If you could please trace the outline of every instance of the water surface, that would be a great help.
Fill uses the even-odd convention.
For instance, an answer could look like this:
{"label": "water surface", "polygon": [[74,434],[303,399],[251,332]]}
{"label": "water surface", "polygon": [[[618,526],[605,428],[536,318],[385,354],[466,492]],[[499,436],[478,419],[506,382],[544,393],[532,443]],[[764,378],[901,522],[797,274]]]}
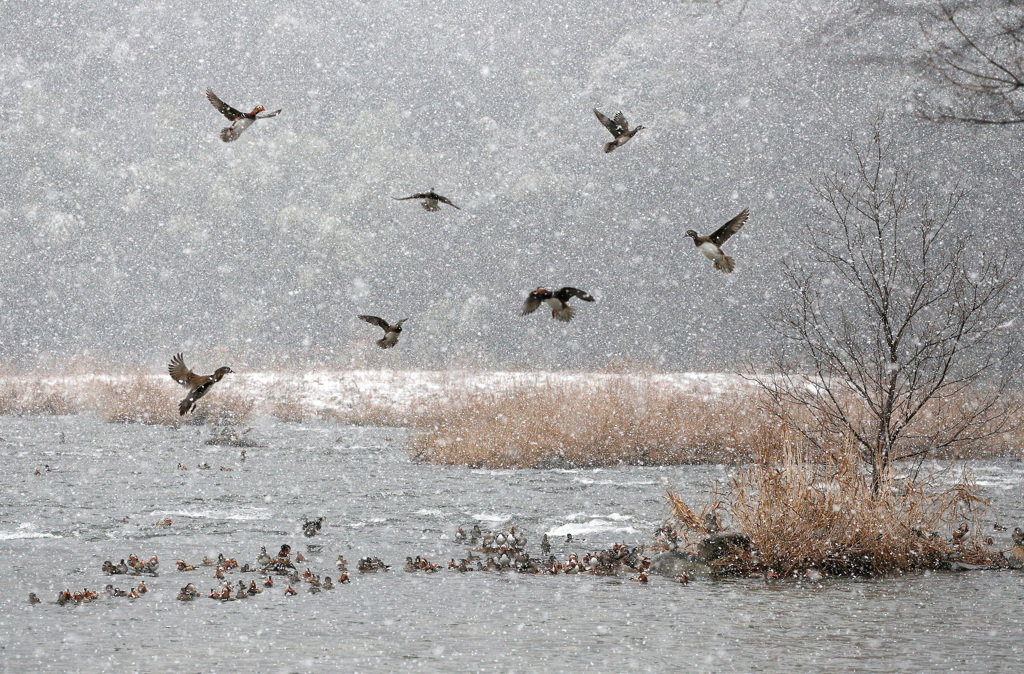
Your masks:
{"label": "water surface", "polygon": [[[456,526],[478,522],[484,529],[514,526],[525,532],[535,553],[541,532],[559,533],[555,554],[646,541],[668,513],[663,487],[670,483],[695,502],[710,484],[728,479],[725,466],[635,467],[597,470],[476,470],[415,464],[402,449],[405,430],[260,421],[248,435],[266,446],[248,449],[244,463],[237,448],[204,445],[212,429],[110,425],[90,416],[1,418],[0,531],[0,667],[5,671],[359,671],[430,670],[465,671],[612,670],[873,671],[912,670],[1020,671],[1024,647],[1024,575],[1016,571],[913,575],[899,578],[830,580],[822,583],[698,580],[685,587],[657,577],[645,587],[625,577],[608,578],[481,573],[406,574],[399,569],[408,554],[442,562],[466,553],[452,538]],[[314,595],[283,596],[283,584],[249,600],[177,602],[176,591],[191,580],[205,593],[216,585],[210,568],[180,574],[173,560],[199,561],[219,553],[253,563],[261,545],[274,552],[284,542],[307,555],[313,572],[334,572],[333,559],[375,555],[396,566],[388,575],[352,574],[353,583]],[[54,602],[59,590],[131,585],[130,577],[102,575],[101,563],[130,555],[161,558],[161,575],[146,580],[150,593],[135,601],[106,597],[87,605],[58,607]],[[972,464],[982,489],[1004,522],[1024,525],[1024,466],[1014,461]],[[324,530],[310,542],[299,529],[306,516],[325,516]],[[570,548],[562,542],[566,531],[586,541]],[[36,592],[45,603],[29,606],[29,591]],[[235,573],[230,581],[257,579],[256,575]],[[153,526],[169,516],[171,527]]]}

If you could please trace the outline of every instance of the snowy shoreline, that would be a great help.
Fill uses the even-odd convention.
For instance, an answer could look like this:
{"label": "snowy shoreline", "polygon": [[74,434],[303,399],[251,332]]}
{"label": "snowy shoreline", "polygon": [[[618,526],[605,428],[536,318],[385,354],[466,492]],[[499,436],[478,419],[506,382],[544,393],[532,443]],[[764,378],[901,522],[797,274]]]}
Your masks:
{"label": "snowy shoreline", "polygon": [[[277,404],[285,401],[308,413],[346,412],[362,406],[370,406],[400,413],[410,411],[414,405],[437,402],[479,394],[498,394],[517,388],[540,388],[551,385],[594,386],[618,383],[649,386],[669,392],[683,392],[706,400],[753,386],[739,375],[718,373],[624,374],[565,372],[487,372],[403,370],[353,370],[349,371],[314,371],[303,374],[260,372],[229,375],[217,386],[220,393],[243,397],[253,402],[257,408],[265,404]],[[141,383],[167,391],[169,401],[182,392],[165,374],[116,375],[85,374],[65,377],[0,377],[0,390],[25,392],[35,396],[60,396],[74,407],[88,409],[99,397],[117,388]]]}

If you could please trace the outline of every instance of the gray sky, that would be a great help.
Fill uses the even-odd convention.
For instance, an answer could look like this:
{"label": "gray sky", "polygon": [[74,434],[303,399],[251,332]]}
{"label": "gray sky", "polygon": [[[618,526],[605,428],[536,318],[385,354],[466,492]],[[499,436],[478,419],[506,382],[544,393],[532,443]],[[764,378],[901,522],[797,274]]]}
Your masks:
{"label": "gray sky", "polygon": [[[681,2],[295,2],[201,3],[167,0],[134,6],[102,2],[0,3],[0,277],[0,360],[20,364],[92,353],[105,362],[156,367],[181,350],[197,368],[296,366],[601,368],[625,359],[681,370],[731,369],[741,357],[757,359],[767,338],[762,315],[786,299],[778,291],[778,259],[795,244],[786,237],[817,205],[807,182],[833,168],[850,130],[861,132],[884,110],[907,158],[940,191],[958,183],[970,191],[963,222],[992,228],[992,246],[1011,245],[1020,227],[1022,147],[1017,130],[933,125],[911,116],[913,95],[928,84],[916,52],[924,3],[760,1],[701,4]],[[517,315],[527,292],[538,285],[582,287],[598,297],[565,326],[544,313]],[[733,275],[717,273],[682,234],[690,227],[706,234],[746,207],[752,212],[746,227],[726,245],[738,264]],[[284,108],[279,117],[259,122],[234,143],[222,144],[217,133],[226,123],[201,94],[207,86],[240,110]],[[590,111],[595,107],[647,128],[610,156],[601,152],[609,136]],[[382,353],[373,344],[380,330],[354,319],[358,313],[410,319],[398,347]],[[413,202],[390,199],[433,187],[462,207],[429,214]]]}

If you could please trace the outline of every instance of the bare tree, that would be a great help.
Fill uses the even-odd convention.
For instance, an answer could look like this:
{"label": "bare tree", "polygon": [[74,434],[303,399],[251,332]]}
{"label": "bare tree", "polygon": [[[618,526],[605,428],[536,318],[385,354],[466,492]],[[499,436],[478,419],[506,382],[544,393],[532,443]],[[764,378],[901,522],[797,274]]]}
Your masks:
{"label": "bare tree", "polygon": [[1024,124],[1024,0],[986,0],[963,5],[944,2],[939,0],[937,10],[922,26],[928,45],[925,50],[926,63],[944,85],[926,95],[919,114],[933,121],[957,121],[981,124]]}
{"label": "bare tree", "polygon": [[[793,424],[807,439],[826,449],[839,438],[852,440],[871,469],[874,489],[892,461],[925,455],[928,451],[979,440],[1001,431],[1007,419],[1006,391],[1015,369],[1007,366],[1014,345],[1008,319],[1012,289],[1022,267],[998,242],[988,241],[980,224],[958,222],[957,214],[964,194],[958,188],[937,198],[897,156],[893,144],[883,138],[883,121],[876,121],[872,140],[862,147],[850,136],[850,160],[811,185],[821,202],[815,221],[804,224],[784,265],[784,282],[793,299],[773,323],[780,337],[773,376],[758,379],[779,406],[813,422]],[[942,417],[933,423],[921,423],[931,411]]]}

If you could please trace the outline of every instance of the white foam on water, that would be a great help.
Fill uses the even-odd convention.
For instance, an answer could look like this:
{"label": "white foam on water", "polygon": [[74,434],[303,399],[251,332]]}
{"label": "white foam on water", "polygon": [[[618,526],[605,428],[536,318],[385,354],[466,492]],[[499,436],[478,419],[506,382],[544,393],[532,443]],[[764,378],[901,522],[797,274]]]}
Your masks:
{"label": "white foam on water", "polygon": [[35,526],[30,523],[23,523],[19,525],[19,530],[12,532],[0,532],[0,540],[14,540],[23,539],[46,538],[61,538],[63,537],[50,533],[31,531]]}
{"label": "white foam on water", "polygon": [[499,523],[507,521],[511,519],[511,515],[506,516],[504,515],[478,514],[473,514],[470,516],[479,521]]}
{"label": "white foam on water", "polygon": [[[632,516],[614,513],[607,515],[591,516],[588,521],[567,523],[549,530],[545,532],[550,536],[564,536],[569,533],[575,536],[583,536],[588,534],[609,533],[635,534],[639,532],[634,526],[622,525],[627,521],[633,519]],[[568,519],[573,520],[583,513],[570,515]]]}
{"label": "white foam on water", "polygon": [[223,510],[170,510],[153,512],[153,516],[182,517],[197,519],[244,521],[263,520],[270,519],[271,515],[267,509],[240,508],[231,511]]}

